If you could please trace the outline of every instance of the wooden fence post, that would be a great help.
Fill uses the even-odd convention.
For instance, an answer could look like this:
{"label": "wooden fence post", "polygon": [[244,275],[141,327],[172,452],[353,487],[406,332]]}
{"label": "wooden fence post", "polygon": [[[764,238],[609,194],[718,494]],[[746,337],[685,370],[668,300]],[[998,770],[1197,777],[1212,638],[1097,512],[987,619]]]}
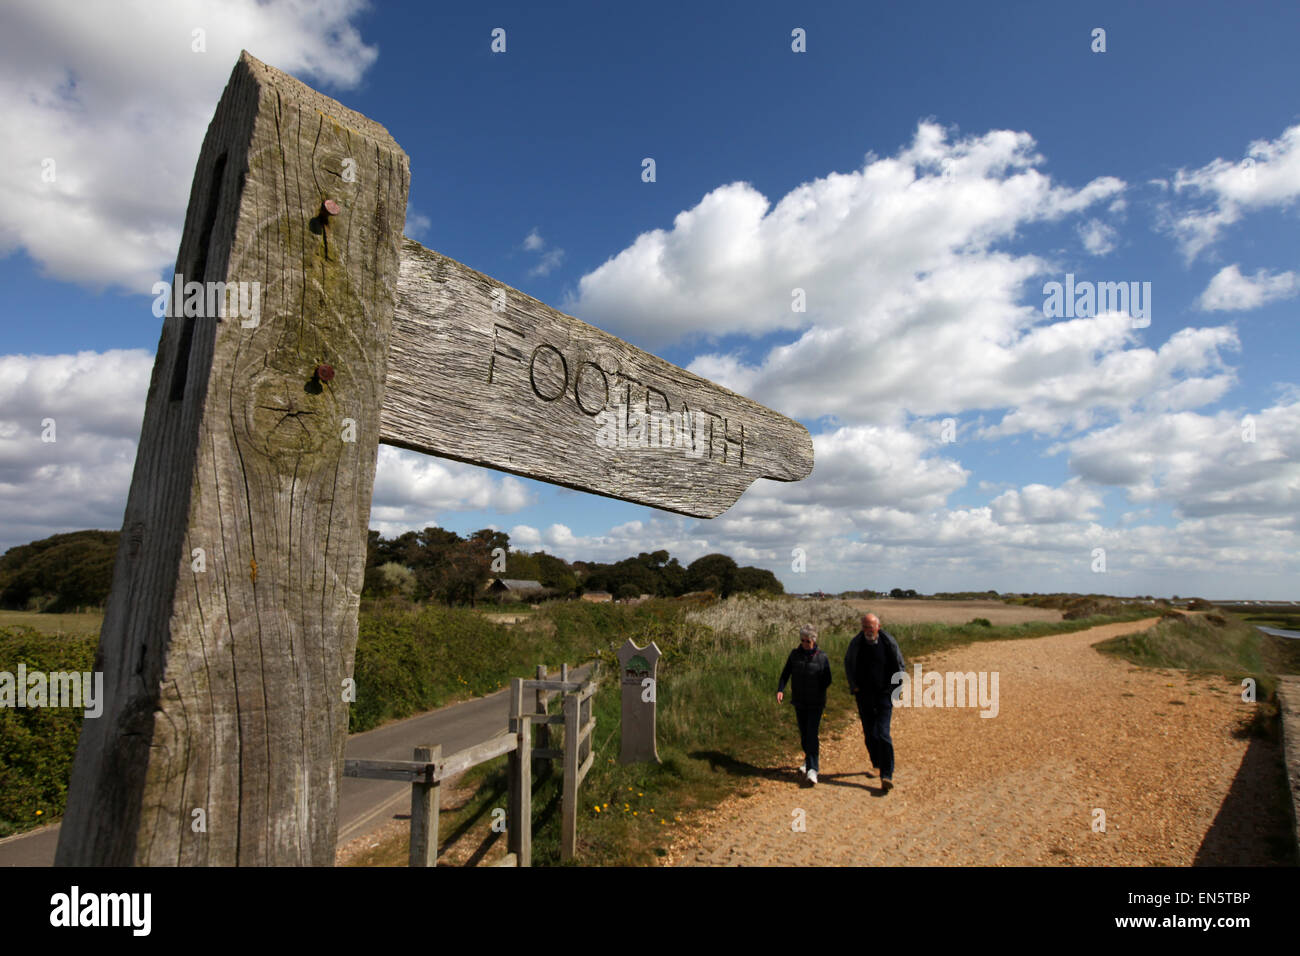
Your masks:
{"label": "wooden fence post", "polygon": [[[540,749],[550,749],[550,729],[548,723],[541,723],[537,730],[537,739],[536,746]],[[550,693],[539,688],[536,692],[536,709],[538,714],[544,715],[548,714]],[[539,773],[550,773],[552,763],[550,759],[544,757],[537,760],[537,768]],[[536,672],[536,680],[543,681],[547,679],[547,667],[543,664],[538,664]]]}
{"label": "wooden fence post", "polygon": [[576,693],[566,693],[563,700],[564,724],[564,748],[563,771],[561,856],[561,861],[570,861],[576,854],[576,824],[579,762],[578,757],[578,747],[581,724],[579,718],[579,701]]}
{"label": "wooden fence post", "polygon": [[333,865],[336,849],[338,800],[373,487],[409,181],[408,158],[382,126],[244,53],[231,74],[199,154],[176,266],[171,309],[163,322],[97,656],[104,678],[104,713],[82,726],[56,858],[59,865]]}
{"label": "wooden fence post", "polygon": [[511,710],[510,731],[517,735],[517,744],[509,758],[510,803],[507,830],[507,850],[516,855],[518,867],[531,866],[531,834],[532,816],[531,793],[532,785],[531,762],[531,717],[524,709],[524,681],[520,678],[513,678],[511,686]]}
{"label": "wooden fence post", "polygon": [[[412,783],[409,866],[414,867],[435,867],[438,851],[439,814],[440,810],[440,781],[431,774],[431,781]],[[418,762],[436,763],[441,759],[442,751],[441,744],[430,747],[419,747],[415,749],[414,760]]]}
{"label": "wooden fence post", "polygon": [[[593,703],[593,695],[589,695],[580,700],[579,715],[579,732],[587,725],[591,718]],[[590,734],[581,737],[578,755],[579,766],[585,761],[591,751],[592,745]]]}

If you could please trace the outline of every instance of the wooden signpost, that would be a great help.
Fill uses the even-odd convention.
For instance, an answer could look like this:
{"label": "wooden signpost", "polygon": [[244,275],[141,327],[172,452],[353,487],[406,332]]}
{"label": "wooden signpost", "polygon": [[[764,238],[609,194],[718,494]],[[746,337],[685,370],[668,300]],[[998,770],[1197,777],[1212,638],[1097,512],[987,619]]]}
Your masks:
{"label": "wooden signpost", "polygon": [[256,282],[261,295],[254,319],[175,308],[164,319],[96,664],[106,683],[104,714],[83,724],[55,863],[103,865],[331,865],[377,448],[380,441],[691,515],[712,517],[727,509],[757,476],[796,481],[812,471],[812,444],[804,426],[639,350],[401,236],[409,184],[409,159],[382,126],[243,53],[219,102],[197,165],[175,272],[204,289]]}

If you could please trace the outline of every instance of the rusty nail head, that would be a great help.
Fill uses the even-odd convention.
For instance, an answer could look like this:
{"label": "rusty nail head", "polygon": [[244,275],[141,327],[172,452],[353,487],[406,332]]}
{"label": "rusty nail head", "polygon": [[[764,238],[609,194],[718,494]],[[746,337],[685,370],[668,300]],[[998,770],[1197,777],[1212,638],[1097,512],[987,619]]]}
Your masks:
{"label": "rusty nail head", "polygon": [[335,370],[331,365],[325,364],[321,364],[316,367],[315,375],[321,382],[328,383],[335,377]]}
{"label": "rusty nail head", "polygon": [[323,207],[326,213],[331,216],[338,215],[341,211],[341,207],[338,202],[332,199],[328,199],[323,202]]}

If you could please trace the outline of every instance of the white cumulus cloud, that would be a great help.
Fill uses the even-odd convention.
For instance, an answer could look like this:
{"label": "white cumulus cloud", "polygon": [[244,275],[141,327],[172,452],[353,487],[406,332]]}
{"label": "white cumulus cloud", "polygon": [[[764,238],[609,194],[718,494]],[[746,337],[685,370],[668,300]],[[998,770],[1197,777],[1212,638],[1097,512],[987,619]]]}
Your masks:
{"label": "white cumulus cloud", "polygon": [[[174,262],[197,158],[206,128],[241,49],[307,81],[342,88],[353,87],[378,53],[364,42],[350,20],[365,6],[360,0],[326,0],[309,4],[292,0],[184,0],[167,3],[86,3],[73,0],[43,0],[39,3],[6,4],[0,10],[0,98],[5,104],[6,135],[0,138],[0,163],[8,173],[0,179],[0,256],[24,249],[50,276],[96,287],[116,286],[142,293]],[[195,52],[195,30],[202,30],[203,52]]]}
{"label": "white cumulus cloud", "polygon": [[1233,264],[1222,269],[1214,276],[1198,300],[1199,308],[1208,311],[1243,311],[1257,308],[1274,301],[1282,300],[1300,295],[1300,277],[1293,271],[1269,273],[1261,268],[1252,276],[1242,275],[1237,265]]}
{"label": "white cumulus cloud", "polygon": [[1069,465],[1076,475],[1094,484],[1124,487],[1133,503],[1168,502],[1178,514],[1192,518],[1235,515],[1277,520],[1300,531],[1300,402],[1278,404],[1253,413],[1223,411],[1210,415],[1187,411],[1170,414],[1137,415],[1105,429],[1100,429],[1068,443]]}
{"label": "white cumulus cloud", "polygon": [[1300,124],[1288,128],[1275,140],[1261,140],[1250,143],[1246,157],[1238,162],[1217,158],[1201,167],[1190,171],[1179,170],[1173,184],[1174,193],[1202,196],[1209,200],[1207,205],[1173,214],[1171,227],[1188,261],[1192,260],[1216,242],[1225,228],[1239,222],[1246,213],[1273,206],[1290,207],[1300,195]]}

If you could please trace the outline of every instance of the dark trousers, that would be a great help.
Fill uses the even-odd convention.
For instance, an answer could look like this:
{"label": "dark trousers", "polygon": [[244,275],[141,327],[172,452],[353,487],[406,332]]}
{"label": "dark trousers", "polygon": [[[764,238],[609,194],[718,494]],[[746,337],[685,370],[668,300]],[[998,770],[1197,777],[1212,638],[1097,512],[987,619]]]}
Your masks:
{"label": "dark trousers", "polygon": [[819,771],[819,743],[818,738],[820,722],[824,711],[824,706],[802,706],[795,704],[795,712],[801,739],[801,745],[804,752],[808,769]]}
{"label": "dark trousers", "polygon": [[866,746],[873,766],[880,771],[882,778],[892,778],[894,771],[894,751],[890,734],[890,722],[893,708],[891,692],[872,693],[864,690],[857,695],[858,712],[862,723]]}

